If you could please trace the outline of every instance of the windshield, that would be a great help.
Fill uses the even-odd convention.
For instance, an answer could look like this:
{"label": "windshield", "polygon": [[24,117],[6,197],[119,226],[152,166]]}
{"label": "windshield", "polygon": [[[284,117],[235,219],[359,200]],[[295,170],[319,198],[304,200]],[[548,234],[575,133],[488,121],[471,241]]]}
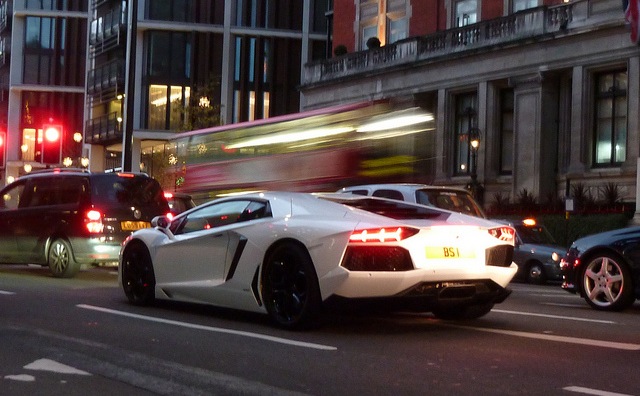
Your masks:
{"label": "windshield", "polygon": [[384,216],[398,220],[416,220],[420,219],[439,220],[446,220],[450,214],[445,212],[416,205],[412,205],[399,201],[384,200],[367,198],[359,199],[345,199],[321,197],[322,198]]}
{"label": "windshield", "polygon": [[545,245],[555,245],[556,243],[552,236],[544,227],[540,226],[531,226],[517,225],[515,227],[518,234],[523,243]]}
{"label": "windshield", "polygon": [[108,175],[110,176],[94,177],[91,181],[94,192],[94,202],[101,204],[116,204],[127,206],[158,206],[165,201],[160,185],[154,180],[147,177],[120,177]]}
{"label": "windshield", "polygon": [[416,191],[416,202],[424,205],[435,206],[444,209],[477,217],[485,218],[486,217],[480,207],[473,199],[471,195],[463,191],[449,190],[423,189]]}

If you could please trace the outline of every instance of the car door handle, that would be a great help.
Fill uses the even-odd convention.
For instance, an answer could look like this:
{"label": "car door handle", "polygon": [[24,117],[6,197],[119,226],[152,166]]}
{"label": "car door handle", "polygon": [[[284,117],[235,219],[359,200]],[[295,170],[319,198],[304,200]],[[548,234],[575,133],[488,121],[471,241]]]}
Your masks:
{"label": "car door handle", "polygon": [[215,238],[221,237],[225,234],[222,233],[218,234],[216,234],[211,237]]}

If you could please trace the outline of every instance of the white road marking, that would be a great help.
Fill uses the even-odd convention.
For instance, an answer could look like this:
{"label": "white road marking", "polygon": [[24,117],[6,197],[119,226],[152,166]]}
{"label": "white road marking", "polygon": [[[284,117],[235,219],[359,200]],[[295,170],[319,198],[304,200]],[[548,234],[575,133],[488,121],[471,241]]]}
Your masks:
{"label": "white road marking", "polygon": [[562,389],[571,392],[582,393],[591,395],[606,396],[632,396],[632,395],[613,392],[598,390],[590,388],[581,387],[575,386],[569,386]]}
{"label": "white road marking", "polygon": [[264,340],[289,345],[321,350],[337,350],[337,347],[312,343],[298,341],[272,336],[256,333],[200,325],[159,318],[120,311],[83,304],[79,304],[77,307],[128,317],[155,322],[168,324],[201,330],[236,335]]}
{"label": "white road marking", "polygon": [[450,326],[465,329],[471,329],[479,331],[501,334],[520,337],[567,343],[615,349],[634,351],[640,350],[640,344],[624,343],[605,341],[588,339],[554,335],[534,333],[497,329],[485,328],[469,326],[452,325]]}
{"label": "white road marking", "polygon": [[557,319],[579,321],[607,324],[614,324],[617,323],[613,321],[603,320],[591,319],[567,316],[560,316],[556,315],[544,314],[525,312],[511,311],[495,309],[492,309],[491,312],[495,312],[502,313],[518,315],[529,316],[543,317]]}
{"label": "white road marking", "polygon": [[13,295],[16,293],[14,292],[0,290],[0,294],[5,295]]}
{"label": "white road marking", "polygon": [[35,381],[35,377],[31,375],[25,374],[20,374],[16,375],[8,375],[4,376],[4,379],[14,380],[18,381],[29,382],[33,382]]}
{"label": "white road marking", "polygon": [[89,373],[75,368],[52,360],[42,358],[44,359],[39,359],[23,367],[26,369],[31,370],[49,371],[53,372],[65,374],[88,375],[92,375]]}
{"label": "white road marking", "polygon": [[526,293],[531,296],[542,297],[559,298],[568,299],[583,300],[579,297],[568,293],[560,294],[548,294],[538,293]]}
{"label": "white road marking", "polygon": [[564,307],[568,307],[574,308],[576,307],[585,308],[589,307],[585,304],[583,303],[576,303],[572,304],[566,303],[543,303],[541,305],[553,306]]}

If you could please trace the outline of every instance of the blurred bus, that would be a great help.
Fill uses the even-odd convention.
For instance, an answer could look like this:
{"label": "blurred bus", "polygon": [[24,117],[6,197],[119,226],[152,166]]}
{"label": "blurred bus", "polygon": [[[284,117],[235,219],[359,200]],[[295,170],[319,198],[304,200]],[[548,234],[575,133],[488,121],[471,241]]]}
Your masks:
{"label": "blurred bus", "polygon": [[399,107],[386,102],[351,104],[242,123],[210,128],[177,134],[172,140],[175,145],[175,157],[171,159],[177,191],[201,197],[206,193],[211,197],[223,193],[251,190],[332,191],[339,187],[355,183],[388,182],[412,182],[431,183],[435,176],[435,124],[433,114],[421,107]]}

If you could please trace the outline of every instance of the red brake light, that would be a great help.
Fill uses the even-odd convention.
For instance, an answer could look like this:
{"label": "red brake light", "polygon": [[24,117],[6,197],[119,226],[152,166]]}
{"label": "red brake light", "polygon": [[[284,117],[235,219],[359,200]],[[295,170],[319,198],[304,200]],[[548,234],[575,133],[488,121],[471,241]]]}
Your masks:
{"label": "red brake light", "polygon": [[352,233],[349,239],[350,242],[381,242],[400,241],[416,234],[420,231],[417,229],[405,227],[399,227],[395,228],[385,228],[357,230]]}
{"label": "red brake light", "polygon": [[175,217],[173,213],[170,212],[165,215],[168,219],[169,221],[173,220],[174,216]]}
{"label": "red brake light", "polygon": [[85,219],[87,230],[91,233],[102,233],[104,226],[102,222],[102,215],[100,211],[94,210],[90,210],[86,215],[86,219]]}
{"label": "red brake light", "polygon": [[515,239],[515,231],[512,227],[504,226],[492,228],[487,231],[494,237],[502,241],[511,242],[509,243],[514,243]]}
{"label": "red brake light", "polygon": [[164,192],[164,197],[167,199],[171,199],[173,196],[174,195],[170,192]]}
{"label": "red brake light", "polygon": [[120,172],[116,174],[120,177],[133,178],[136,176],[132,173],[124,173]]}

